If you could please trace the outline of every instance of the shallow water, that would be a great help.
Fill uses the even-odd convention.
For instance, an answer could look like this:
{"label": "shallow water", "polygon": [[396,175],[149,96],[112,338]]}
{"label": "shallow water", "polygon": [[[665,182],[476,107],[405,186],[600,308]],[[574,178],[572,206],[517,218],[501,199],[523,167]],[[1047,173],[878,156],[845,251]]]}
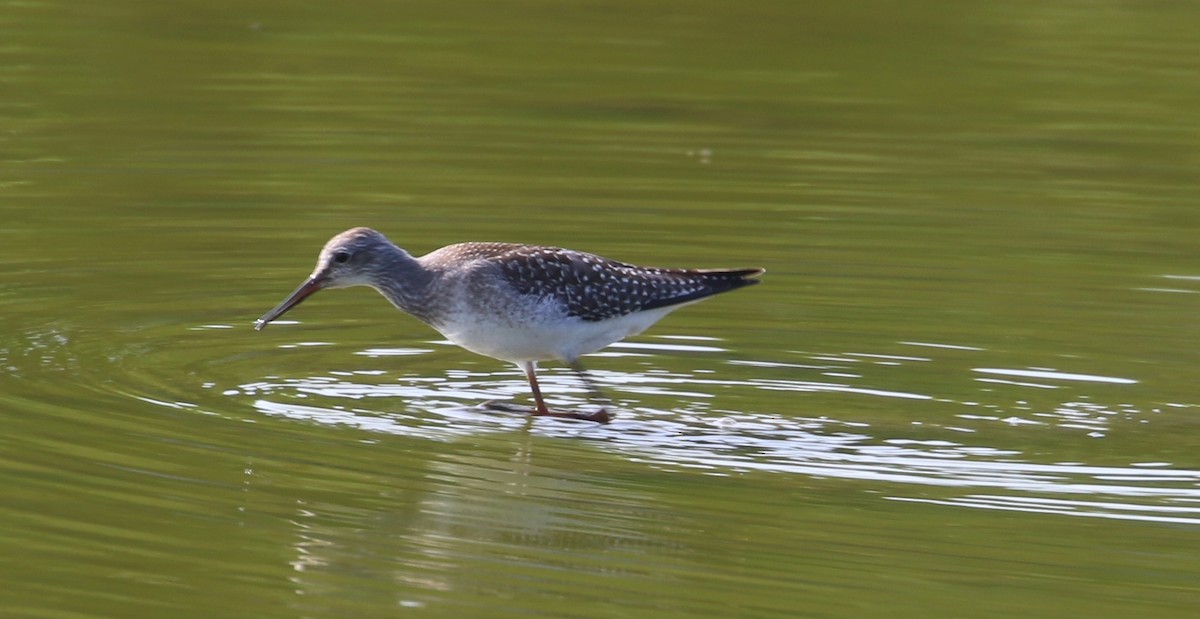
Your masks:
{"label": "shallow water", "polygon": [[[1,615],[14,617],[437,616],[929,617],[1191,616],[1200,597],[1200,463],[1197,459],[1197,178],[1198,10],[1184,4],[1023,3],[890,5],[669,3],[596,5],[364,2],[335,8],[272,2],[155,4],[125,0],[98,4],[0,2],[3,102],[0,106],[0,265],[0,424]],[[460,240],[524,241],[573,247],[636,263],[670,266],[765,266],[764,283],[675,312],[645,334],[585,359],[613,403],[617,419],[608,426],[482,410],[486,401],[529,401],[520,371],[455,348],[366,289],[323,292],[260,334],[251,323],[302,281],[327,237],[353,225],[372,225],[417,254]],[[563,409],[594,407],[571,372],[549,364],[542,372],[547,398]]]}

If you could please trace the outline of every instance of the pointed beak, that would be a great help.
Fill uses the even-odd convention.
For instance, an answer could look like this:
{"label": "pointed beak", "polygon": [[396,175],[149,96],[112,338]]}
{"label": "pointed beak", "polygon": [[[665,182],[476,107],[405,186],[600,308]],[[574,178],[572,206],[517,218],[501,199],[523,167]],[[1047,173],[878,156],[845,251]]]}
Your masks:
{"label": "pointed beak", "polygon": [[283,301],[265,314],[255,322],[255,330],[262,330],[269,323],[299,304],[308,297],[324,287],[324,281],[315,277],[310,277]]}

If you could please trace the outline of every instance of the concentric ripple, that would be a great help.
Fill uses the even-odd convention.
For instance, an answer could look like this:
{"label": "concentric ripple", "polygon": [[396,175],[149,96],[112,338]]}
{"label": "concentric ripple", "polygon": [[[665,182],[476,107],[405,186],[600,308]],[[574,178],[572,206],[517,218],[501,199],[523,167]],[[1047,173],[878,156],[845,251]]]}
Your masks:
{"label": "concentric ripple", "polygon": [[[221,389],[221,396],[249,405],[261,415],[444,441],[462,435],[516,431],[527,427],[544,436],[587,439],[590,446],[654,468],[718,475],[779,474],[861,481],[892,499],[963,507],[1179,523],[1200,523],[1200,471],[1176,468],[1168,461],[1094,465],[1073,457],[1091,442],[1164,416],[1164,410],[1193,407],[1176,403],[1151,407],[1102,401],[1139,382],[1135,378],[1098,375],[1044,367],[1008,368],[963,365],[957,390],[973,392],[972,400],[881,386],[924,377],[948,359],[935,354],[936,344],[907,343],[919,353],[787,353],[788,361],[734,358],[715,341],[681,343],[673,338],[615,346],[599,356],[622,359],[594,372],[595,379],[615,398],[618,419],[609,426],[492,412],[477,408],[483,401],[527,398],[527,386],[517,370],[479,371],[490,364],[455,355],[457,364],[466,358],[474,365],[439,371],[441,376],[393,374],[391,359],[417,359],[445,351],[446,341],[402,349],[369,348],[320,357],[375,361],[367,367],[256,380]],[[590,407],[585,391],[569,373],[550,368],[544,372],[543,389],[554,406],[570,408]],[[942,346],[950,355],[987,353],[971,346]],[[318,341],[282,344],[288,350],[317,349]],[[828,408],[820,415],[796,413],[813,407],[808,397]],[[1063,443],[1061,455],[1040,449],[1043,443]],[[1025,432],[1032,440],[1013,440],[1013,433]],[[1020,445],[1037,445],[1037,454]],[[883,407],[884,413],[863,414]]]}
{"label": "concentric ripple", "polygon": [[[653,468],[716,475],[772,474],[858,481],[889,499],[973,508],[1200,525],[1200,471],[1177,467],[1168,461],[1087,463],[1088,441],[1107,440],[1194,406],[1186,403],[1140,404],[1123,392],[1139,384],[1138,377],[1112,376],[1041,366],[1008,369],[984,362],[988,352],[970,346],[907,342],[888,352],[782,352],[773,359],[741,359],[717,342],[658,338],[615,346],[593,359],[594,377],[614,398],[617,420],[608,426],[487,411],[477,405],[492,400],[525,400],[528,388],[520,371],[471,357],[439,340],[405,348],[353,347],[319,339],[274,341],[250,338],[248,328],[225,324],[163,325],[125,332],[119,345],[67,323],[25,330],[0,351],[4,363],[33,390],[69,375],[77,388],[109,399],[238,420],[260,416],[442,441],[470,435],[530,431],[544,436],[586,440],[592,448]],[[543,388],[552,405],[571,409],[595,406],[572,374],[552,367],[544,370]],[[939,393],[929,373],[959,375],[948,388],[971,399]],[[284,362],[287,368],[268,375],[262,370]]]}

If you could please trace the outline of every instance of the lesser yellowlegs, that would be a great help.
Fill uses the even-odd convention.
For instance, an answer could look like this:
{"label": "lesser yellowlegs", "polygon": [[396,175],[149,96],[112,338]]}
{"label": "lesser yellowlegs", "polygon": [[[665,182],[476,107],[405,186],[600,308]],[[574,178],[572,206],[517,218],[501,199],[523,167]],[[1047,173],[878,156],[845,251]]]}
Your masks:
{"label": "lesser yellowlegs", "polygon": [[537,405],[532,414],[587,419],[604,423],[610,419],[606,410],[590,413],[560,413],[550,411],[545,404],[535,374],[537,361],[559,360],[570,366],[597,395],[578,361],[580,357],[644,330],[673,310],[716,294],[757,283],[761,268],[725,269],[668,269],[636,266],[573,250],[520,244],[473,242],[451,245],[415,258],[373,229],[357,227],[336,235],[322,248],[315,270],[291,295],[255,322],[258,331],[320,289],[365,285],[376,289],[395,306],[426,323],[457,345],[479,354],[514,363],[524,370]]}

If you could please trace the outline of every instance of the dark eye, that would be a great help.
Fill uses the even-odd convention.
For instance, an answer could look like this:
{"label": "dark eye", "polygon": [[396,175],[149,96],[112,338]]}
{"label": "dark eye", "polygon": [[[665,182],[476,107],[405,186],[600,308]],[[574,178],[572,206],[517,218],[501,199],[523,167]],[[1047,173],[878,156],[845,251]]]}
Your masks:
{"label": "dark eye", "polygon": [[338,251],[333,254],[333,261],[340,264],[348,261],[350,257],[349,252],[343,251]]}

